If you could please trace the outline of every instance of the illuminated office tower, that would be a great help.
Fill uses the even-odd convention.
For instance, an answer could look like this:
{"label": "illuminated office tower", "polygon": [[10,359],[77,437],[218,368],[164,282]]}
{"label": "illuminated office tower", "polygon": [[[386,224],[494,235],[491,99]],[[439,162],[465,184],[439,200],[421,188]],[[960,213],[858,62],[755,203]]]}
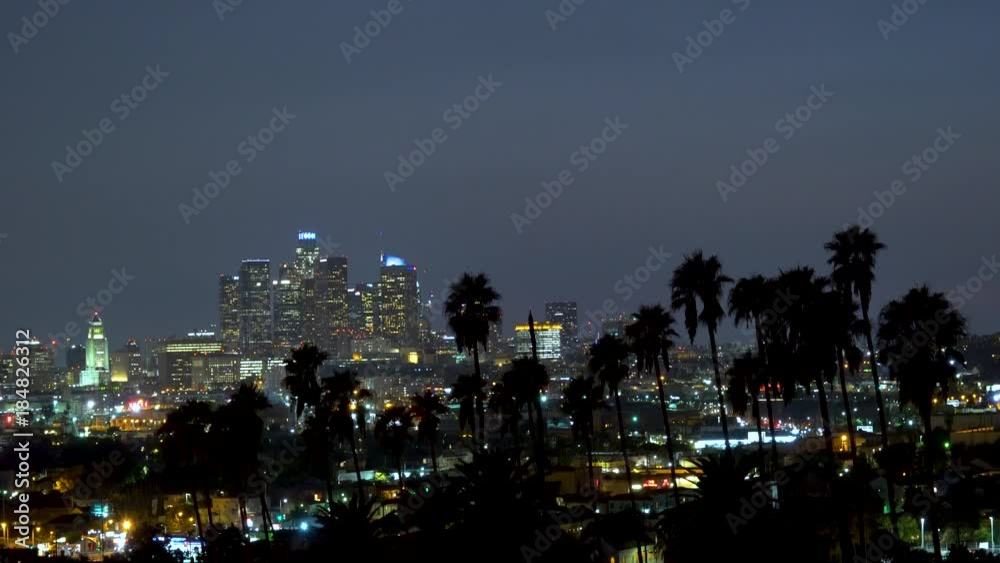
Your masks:
{"label": "illuminated office tower", "polygon": [[111,353],[110,360],[110,379],[111,383],[128,383],[128,376],[129,354],[124,348]]}
{"label": "illuminated office tower", "polygon": [[37,339],[33,339],[28,343],[30,363],[30,385],[29,389],[33,392],[46,392],[54,390],[57,385],[55,378],[55,353],[53,349],[46,346]]}
{"label": "illuminated office tower", "polygon": [[243,260],[239,276],[239,349],[241,354],[252,357],[266,357],[273,353],[273,323],[271,301],[270,261],[266,259],[258,260]]}
{"label": "illuminated office tower", "polygon": [[66,384],[72,386],[79,385],[80,381],[80,376],[83,370],[86,369],[86,351],[85,346],[74,344],[68,347],[66,353],[67,377]]}
{"label": "illuminated office tower", "polygon": [[301,296],[302,304],[301,315],[303,340],[310,343],[315,344],[319,341],[320,335],[320,330],[316,299],[316,280],[314,278],[301,281]]}
{"label": "illuminated office tower", "polygon": [[281,264],[278,279],[272,282],[274,305],[274,336],[276,344],[283,351],[297,346],[302,339],[302,312],[303,305],[301,285],[292,268],[286,264]]}
{"label": "illuminated office tower", "polygon": [[189,334],[187,338],[166,340],[161,345],[157,356],[159,364],[158,368],[161,388],[175,390],[192,388],[194,367],[194,358],[202,356],[223,353],[223,343],[210,333]]}
{"label": "illuminated office tower", "polygon": [[[536,323],[534,327],[537,346],[538,360],[543,361],[553,361],[561,359],[562,326],[554,323]],[[515,325],[515,351],[517,356],[524,356],[531,357],[532,351],[529,324]]]}
{"label": "illuminated office tower", "polygon": [[317,244],[317,235],[313,232],[298,232],[298,243],[295,250],[294,273],[294,277],[300,280],[312,279],[320,256]]}
{"label": "illuminated office tower", "polygon": [[419,301],[416,267],[405,263],[403,259],[393,256],[383,256],[378,289],[378,333],[397,345],[406,346],[415,346],[418,342],[420,318]]}
{"label": "illuminated office tower", "polygon": [[110,379],[110,357],[103,322],[98,313],[95,312],[89,324],[87,339],[85,345],[85,369],[81,371],[79,385],[83,387],[97,386],[104,380]]}
{"label": "illuminated office tower", "polygon": [[338,349],[342,339],[347,335],[349,327],[349,313],[347,283],[348,275],[348,263],[346,257],[321,257],[317,263],[315,274],[315,287],[314,304],[318,324],[317,345],[333,354]]}
{"label": "illuminated office tower", "polygon": [[562,327],[562,352],[564,357],[574,349],[578,332],[578,311],[576,302],[546,302],[545,307],[546,323],[560,324]]}
{"label": "illuminated office tower", "polygon": [[238,350],[240,343],[240,299],[239,276],[221,275],[219,279],[219,295],[218,299],[219,311],[219,330],[222,341],[228,350]]}
{"label": "illuminated office tower", "polygon": [[375,284],[370,283],[356,284],[354,289],[349,292],[349,324],[353,333],[363,336],[371,336],[375,333],[376,319],[376,300],[377,296]]}
{"label": "illuminated office tower", "polygon": [[128,339],[126,343],[125,350],[128,356],[127,371],[127,378],[134,383],[138,383],[143,381],[145,374],[142,357],[138,343],[135,339]]}

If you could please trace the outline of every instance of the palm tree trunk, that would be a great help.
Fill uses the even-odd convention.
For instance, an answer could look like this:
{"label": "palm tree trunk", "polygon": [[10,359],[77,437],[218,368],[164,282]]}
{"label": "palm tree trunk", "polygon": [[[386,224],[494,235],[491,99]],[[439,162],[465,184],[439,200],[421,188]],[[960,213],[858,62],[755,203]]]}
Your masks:
{"label": "palm tree trunk", "polygon": [[401,493],[400,500],[405,496],[407,492],[405,484],[404,472],[403,465],[402,457],[397,459],[397,466],[399,478],[400,488]]}
{"label": "palm tree trunk", "polygon": [[830,421],[830,416],[824,383],[821,375],[817,375],[816,380],[818,388],[819,402],[821,417],[822,433],[826,447],[832,459],[835,457]]}
{"label": "palm tree trunk", "polygon": [[204,494],[206,501],[208,524],[210,529],[214,531],[215,527],[212,512],[213,503],[212,502],[211,491],[206,491],[202,494]]}
{"label": "palm tree trunk", "polygon": [[[631,466],[628,455],[628,451],[619,390],[615,386],[614,393],[619,434],[620,448],[623,456],[628,492],[631,509],[636,515],[640,514],[636,505],[634,493],[632,489],[632,479]],[[641,546],[637,538],[637,552],[638,562],[642,563]]]}
{"label": "palm tree trunk", "polygon": [[715,329],[710,326],[708,330],[715,378],[715,383],[720,412],[720,419],[725,442],[725,449],[727,457],[732,454],[731,446],[725,407],[725,401],[722,384],[715,334]]}
{"label": "palm tree trunk", "polygon": [[[761,415],[759,405],[755,404],[753,408],[755,411],[754,416],[756,424],[756,429],[758,440],[758,452],[759,462],[762,468],[764,467],[766,457],[763,440]],[[755,402],[759,402],[759,396],[755,395],[753,399]]]}
{"label": "palm tree trunk", "polygon": [[673,489],[675,506],[679,506],[681,501],[679,492],[675,466],[676,462],[674,452],[674,445],[668,411],[665,398],[664,384],[661,374],[660,362],[658,358],[654,358],[655,374],[660,405],[665,431],[667,438],[667,446],[670,462],[669,466],[670,470],[671,485]]}
{"label": "palm tree trunk", "polygon": [[[926,416],[922,416],[924,425],[924,446],[925,470],[927,481],[928,493],[933,493],[935,485],[934,480],[933,460],[931,459],[929,449],[929,440],[931,436],[932,428],[930,415],[929,412]],[[931,526],[933,547],[936,561],[942,562],[941,541],[938,519],[937,503],[931,503],[928,513],[928,522]]]}
{"label": "palm tree trunk", "polygon": [[596,481],[594,477],[593,448],[591,429],[585,429],[586,434],[585,438],[586,442],[588,470],[589,485],[587,493],[592,495],[592,509],[596,514],[597,506],[597,502],[599,490],[596,485]]}
{"label": "palm tree trunk", "polygon": [[193,505],[198,533],[199,538],[203,546],[205,545],[205,541],[204,536],[202,522],[199,509],[199,505],[197,497],[197,492],[192,492],[191,494],[193,502]]}
{"label": "palm tree trunk", "polygon": [[[483,438],[484,446],[488,441],[488,436],[486,435],[485,414],[485,409],[483,399],[477,396],[476,401],[476,407],[479,420],[479,426],[483,433]],[[477,381],[482,381],[482,377],[480,363],[478,348],[478,343],[475,343],[473,347],[473,353],[475,374]]]}
{"label": "palm tree trunk", "polygon": [[259,495],[259,499],[261,503],[262,515],[264,523],[264,538],[268,552],[270,552],[271,548],[270,536],[273,530],[273,526],[271,522],[270,514],[268,509],[266,496],[263,491]]}
{"label": "palm tree trunk", "polygon": [[246,522],[248,519],[248,513],[246,507],[246,500],[244,496],[240,496],[238,501],[242,532],[245,537],[249,537],[249,532],[248,527]]}
{"label": "palm tree trunk", "polygon": [[776,471],[779,461],[775,432],[775,421],[772,404],[771,389],[770,383],[765,386],[765,399],[767,412],[769,423],[769,429],[773,461],[773,465]]}
{"label": "palm tree trunk", "polygon": [[[870,357],[869,364],[875,390],[875,395],[880,427],[880,431],[883,451],[887,451],[889,446],[887,421],[878,373],[878,358],[873,339],[871,324],[868,311],[869,303],[862,301],[861,310],[864,324],[866,341]],[[892,481],[886,472],[886,481],[890,518],[893,534],[899,538],[898,519],[896,511],[895,491]]]}
{"label": "palm tree trunk", "polygon": [[359,503],[365,503],[365,497],[364,488],[361,475],[360,465],[357,447],[352,428],[350,438],[352,457],[355,468],[359,499]]}
{"label": "palm tree trunk", "polygon": [[[837,353],[839,380],[847,422],[847,428],[849,439],[850,456],[853,470],[857,468],[857,453],[853,418],[851,406],[846,385],[846,369],[844,364],[845,360],[843,350],[844,349],[838,348]],[[858,536],[858,546],[865,546],[864,501],[863,497],[859,496],[857,508],[857,521],[856,525]]]}
{"label": "palm tree trunk", "polygon": [[429,438],[430,442],[430,451],[432,459],[432,466],[434,474],[438,473],[438,466],[436,450],[436,441],[437,437],[436,434],[432,434]]}
{"label": "palm tree trunk", "polygon": [[545,437],[545,421],[541,403],[541,399],[540,395],[534,399],[534,404],[537,414],[536,420],[537,430],[537,437],[538,457],[542,464],[542,471],[547,466],[548,460],[546,456]]}

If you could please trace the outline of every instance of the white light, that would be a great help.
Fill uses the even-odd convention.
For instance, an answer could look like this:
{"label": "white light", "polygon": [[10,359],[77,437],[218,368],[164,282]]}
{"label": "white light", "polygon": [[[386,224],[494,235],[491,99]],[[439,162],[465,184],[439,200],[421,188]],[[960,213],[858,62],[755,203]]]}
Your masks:
{"label": "white light", "polygon": [[88,409],[92,409],[94,408],[96,404],[94,400],[89,400],[87,403],[87,407]]}
{"label": "white light", "polygon": [[308,525],[306,522],[302,522],[301,524],[300,522],[299,528],[304,531],[308,529]]}

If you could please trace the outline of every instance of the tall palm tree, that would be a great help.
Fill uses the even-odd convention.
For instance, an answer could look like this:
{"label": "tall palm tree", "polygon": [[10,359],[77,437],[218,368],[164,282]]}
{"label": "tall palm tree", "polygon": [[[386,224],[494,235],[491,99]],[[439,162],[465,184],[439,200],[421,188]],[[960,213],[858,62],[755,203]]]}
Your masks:
{"label": "tall palm tree", "polygon": [[[720,321],[726,315],[721,303],[724,286],[733,281],[722,273],[721,263],[715,255],[705,258],[700,250],[686,256],[681,264],[675,270],[672,278],[671,307],[673,311],[684,310],[684,323],[690,340],[693,344],[699,324],[704,325],[708,333],[712,357],[721,425],[725,441],[726,454],[731,454],[728,426],[716,338],[716,333]],[[701,311],[697,310],[700,301]]]}
{"label": "tall palm tree", "polygon": [[[264,444],[265,428],[260,412],[271,407],[270,401],[255,385],[243,383],[231,397],[228,403],[218,408],[215,414],[216,423],[212,425],[211,432],[213,436],[212,442],[220,461],[220,466],[229,476],[229,486],[235,490],[239,490],[259,468],[259,456]],[[240,504],[241,518],[245,522],[247,518],[245,495],[240,495]],[[265,515],[265,527],[270,531],[266,521],[268,517],[266,499],[261,491],[260,498]]]}
{"label": "tall palm tree", "polygon": [[485,392],[485,382],[482,378],[475,375],[460,375],[452,385],[452,389],[449,399],[459,404],[459,412],[458,419],[460,432],[464,432],[466,428],[470,429],[472,436],[476,436],[477,428],[477,412],[484,408]]}
{"label": "tall palm tree", "polygon": [[[902,298],[890,302],[881,310],[878,336],[881,344],[879,360],[887,365],[890,377],[898,382],[901,402],[911,404],[917,409],[923,423],[927,486],[933,488],[933,448],[929,447],[933,428],[931,418],[935,398],[946,394],[955,377],[956,366],[965,361],[956,349],[960,339],[966,335],[966,320],[960,313],[953,309],[943,294],[931,291],[926,285],[910,289]],[[941,546],[937,506],[932,506],[928,513],[936,558],[941,561]]]}
{"label": "tall palm tree", "polygon": [[433,470],[436,474],[438,470],[436,447],[441,420],[441,416],[449,412],[447,407],[442,401],[440,396],[428,389],[422,394],[415,394],[410,399],[410,413],[417,421],[417,441],[429,444]]}
{"label": "tall palm tree", "polygon": [[321,365],[328,359],[329,355],[311,343],[304,343],[299,347],[291,350],[290,357],[284,360],[285,368],[287,374],[283,381],[295,404],[295,421],[299,419],[307,406],[316,406],[320,399],[320,386],[318,378],[318,371]]}
{"label": "tall palm tree", "polygon": [[[604,335],[591,346],[589,351],[590,357],[587,367],[603,387],[607,387],[614,397],[618,428],[620,450],[623,456],[629,498],[632,512],[637,512],[635,498],[632,489],[632,479],[631,464],[629,459],[626,432],[624,424],[620,391],[621,382],[629,377],[630,371],[627,363],[629,354],[628,345],[621,339],[611,335]],[[641,553],[641,546],[637,546],[640,563],[642,562]]]}
{"label": "tall palm tree", "polygon": [[833,266],[832,280],[836,288],[843,293],[856,295],[859,299],[864,331],[869,354],[869,361],[875,392],[883,448],[888,448],[888,427],[879,380],[877,354],[874,343],[869,313],[873,283],[875,278],[876,259],[879,252],[886,248],[873,231],[854,225],[835,233],[832,240],[825,244],[824,248],[831,254],[827,262]]}
{"label": "tall palm tree", "polygon": [[[629,369],[627,364],[629,351],[625,342],[620,338],[610,335],[605,335],[590,346],[588,368],[602,387],[608,389],[614,399],[617,419],[620,450],[623,455],[627,480],[630,492],[632,483],[631,466],[628,455],[628,449],[620,395],[620,384],[630,376]],[[631,501],[634,509],[634,497]]]}
{"label": "tall palm tree", "polygon": [[510,432],[513,443],[513,456],[516,466],[520,467],[521,461],[521,440],[520,436],[521,430],[522,411],[524,406],[523,393],[517,389],[517,383],[511,380],[509,372],[490,388],[488,402],[488,407],[493,414],[502,420],[498,430],[501,443],[506,434]]}
{"label": "tall palm tree", "polygon": [[762,371],[760,365],[759,358],[752,356],[748,351],[744,356],[735,358],[732,365],[726,372],[728,379],[728,385],[727,389],[730,404],[734,413],[744,417],[749,407],[752,416],[755,420],[758,439],[758,456],[762,465],[765,459],[761,415],[757,397],[760,387],[759,380]]}
{"label": "tall palm tree", "polygon": [[390,407],[377,419],[374,429],[375,438],[379,445],[389,451],[397,467],[401,492],[405,496],[406,491],[403,467],[403,461],[406,445],[412,439],[409,433],[410,429],[413,425],[413,419],[409,410],[405,406],[398,405]]}
{"label": "tall palm tree", "polygon": [[675,468],[676,464],[674,444],[664,389],[665,385],[660,365],[660,360],[662,356],[665,370],[669,372],[669,350],[673,345],[672,338],[678,335],[673,329],[674,317],[659,305],[653,306],[641,306],[638,312],[633,315],[634,322],[626,327],[626,336],[632,351],[636,356],[638,372],[652,373],[656,380],[660,408],[667,440],[671,481],[676,507],[681,502]]}
{"label": "tall palm tree", "polygon": [[[774,309],[777,299],[773,281],[761,275],[753,275],[736,281],[729,295],[729,314],[733,317],[735,326],[741,324],[754,327],[757,349],[757,367],[761,370],[756,379],[764,393],[767,411],[773,465],[777,466],[778,460],[777,443],[774,429],[775,425],[773,412],[771,383],[768,379],[766,367],[767,361],[766,324],[774,324],[777,319],[777,313]],[[757,397],[759,390],[751,395]]]}
{"label": "tall palm tree", "polygon": [[[597,482],[594,476],[593,447],[594,427],[594,411],[608,407],[603,399],[601,387],[597,387],[593,377],[576,376],[572,379],[564,390],[560,408],[570,419],[573,438],[575,443],[583,442],[587,453],[589,489],[597,490]],[[593,494],[593,504],[596,508],[597,495]]]}
{"label": "tall palm tree", "polygon": [[545,451],[544,437],[541,429],[545,426],[541,402],[541,397],[549,383],[549,376],[546,367],[535,358],[526,357],[513,359],[510,370],[503,375],[503,383],[513,394],[517,402],[519,411],[522,404],[527,409],[529,429],[531,433],[536,465],[539,475],[543,471]]}
{"label": "tall palm tree", "polygon": [[[875,347],[872,326],[869,313],[877,256],[886,246],[879,239],[875,232],[857,225],[853,225],[834,233],[833,238],[823,246],[830,254],[828,262],[832,267],[832,279],[835,289],[847,297],[853,295],[859,297],[862,327],[867,346],[870,371],[874,387],[882,449],[887,450],[889,446],[888,431],[888,421],[879,379],[879,354]],[[888,505],[893,534],[899,535],[894,484],[887,479]]]}
{"label": "tall palm tree", "polygon": [[[501,296],[490,284],[489,278],[483,273],[475,274],[465,273],[458,281],[451,285],[449,294],[444,302],[444,312],[447,316],[449,326],[455,335],[456,346],[460,352],[472,352],[476,378],[482,379],[479,355],[480,346],[486,352],[491,327],[502,320],[502,311],[496,304]],[[481,402],[477,406],[480,428],[485,429],[485,409]]]}
{"label": "tall palm tree", "polygon": [[365,434],[366,420],[362,410],[359,406],[364,400],[372,396],[371,392],[363,388],[353,371],[335,371],[333,376],[323,380],[322,393],[322,405],[320,409],[329,419],[328,427],[332,430],[334,437],[341,443],[349,443],[357,482],[359,500],[363,503],[365,498],[355,431],[355,422],[357,422],[361,434]]}
{"label": "tall palm tree", "polygon": [[210,430],[215,419],[214,407],[209,403],[197,401],[189,401],[168,414],[164,423],[156,432],[161,444],[159,448],[164,465],[164,477],[168,487],[183,490],[191,495],[199,537],[204,543],[204,534],[198,500],[199,492],[204,491],[203,480],[210,477],[214,471],[211,465],[213,458]]}

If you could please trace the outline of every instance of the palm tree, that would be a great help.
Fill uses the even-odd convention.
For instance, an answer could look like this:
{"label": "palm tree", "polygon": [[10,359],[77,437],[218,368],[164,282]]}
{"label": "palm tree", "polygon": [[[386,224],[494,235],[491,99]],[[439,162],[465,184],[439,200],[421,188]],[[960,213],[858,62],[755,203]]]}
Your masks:
{"label": "palm tree", "polygon": [[[455,336],[455,341],[459,352],[472,352],[476,377],[482,379],[479,355],[480,346],[486,352],[491,326],[501,321],[502,315],[500,307],[496,305],[501,296],[490,284],[489,278],[483,273],[475,274],[465,273],[458,281],[451,285],[449,294],[444,303],[444,311],[448,318],[448,323]],[[485,428],[485,410],[481,402],[477,406],[481,430]]]}
{"label": "palm tree", "polygon": [[529,428],[531,432],[535,453],[535,462],[540,476],[544,466],[545,447],[544,438],[541,429],[545,425],[541,402],[541,397],[549,383],[549,376],[546,367],[534,358],[526,357],[514,359],[511,364],[511,368],[503,377],[503,383],[515,398],[518,412],[523,404],[527,409]]}
{"label": "palm tree", "polygon": [[[763,390],[766,403],[772,455],[774,466],[778,463],[777,443],[774,429],[775,423],[773,414],[771,384],[766,376],[767,350],[765,324],[772,324],[777,321],[775,308],[776,300],[773,281],[761,275],[754,275],[737,280],[729,295],[729,313],[733,318],[736,325],[753,326],[757,345],[757,367],[762,370],[756,379]],[[756,397],[760,391],[756,391],[751,394]]]}
{"label": "palm tree", "polygon": [[397,467],[401,492],[404,496],[406,491],[403,469],[403,459],[406,445],[412,439],[409,432],[413,424],[412,416],[406,407],[399,405],[390,407],[377,419],[374,429],[375,438],[381,447],[389,451]]}
{"label": "palm tree", "polygon": [[[924,285],[909,290],[901,299],[893,300],[883,308],[880,315],[879,338],[881,344],[879,360],[887,365],[890,377],[899,383],[900,401],[914,406],[922,419],[924,433],[924,458],[927,465],[926,472],[929,487],[933,487],[933,461],[930,440],[932,433],[931,415],[935,398],[946,395],[948,388],[954,379],[957,365],[965,362],[956,349],[960,339],[966,335],[966,320],[960,313],[953,309],[943,294],[931,291]],[[928,513],[936,557],[941,561],[941,550],[937,508],[932,506]]]}
{"label": "palm tree", "polygon": [[[608,408],[602,397],[601,388],[597,387],[593,377],[578,376],[571,379],[564,391],[560,409],[570,417],[573,438],[575,443],[583,442],[587,453],[589,488],[594,489],[597,485],[594,475],[593,450],[594,424],[594,410]],[[593,504],[596,508],[597,494],[593,494]]]}
{"label": "palm tree", "polygon": [[879,382],[877,354],[875,349],[869,312],[875,272],[876,259],[879,252],[886,248],[873,231],[854,225],[835,233],[832,240],[825,244],[825,249],[831,254],[827,262],[833,266],[832,281],[838,290],[849,295],[853,293],[859,298],[864,331],[870,359],[869,363],[874,385],[883,448],[888,448],[888,426]]}
{"label": "palm tree", "polygon": [[750,414],[755,418],[758,440],[758,454],[762,465],[765,458],[762,431],[761,414],[757,398],[760,386],[759,381],[761,370],[759,359],[747,352],[744,356],[735,358],[732,365],[725,374],[729,377],[728,392],[729,401],[734,413],[745,417],[748,408],[752,409]]}
{"label": "palm tree", "polygon": [[[218,408],[215,414],[216,424],[212,425],[213,444],[217,451],[222,469],[229,474],[230,487],[238,491],[259,468],[259,455],[264,443],[265,428],[260,412],[271,407],[271,403],[263,393],[254,385],[243,383],[231,397],[228,403]],[[241,518],[244,523],[247,519],[245,495],[239,495]],[[260,497],[265,516],[265,528],[269,531],[266,499],[261,490]]]}
{"label": "palm tree", "polygon": [[630,346],[637,359],[637,372],[651,373],[655,376],[661,413],[667,440],[668,453],[670,460],[670,468],[671,482],[674,494],[675,506],[681,503],[675,467],[676,463],[673,437],[671,429],[664,388],[664,377],[661,373],[660,360],[662,356],[665,370],[669,372],[669,350],[673,345],[671,338],[678,335],[673,329],[674,317],[659,305],[653,306],[641,306],[638,312],[633,315],[634,322],[626,328],[626,336]]}
{"label": "palm tree", "polygon": [[210,432],[215,416],[212,405],[206,402],[190,401],[168,414],[164,424],[156,431],[160,442],[160,451],[164,464],[164,478],[171,486],[188,492],[192,498],[199,538],[204,542],[204,534],[198,500],[199,492],[204,490],[203,481],[211,476],[213,472],[211,465],[212,458]]}
{"label": "palm tree", "polygon": [[283,381],[295,404],[295,421],[299,419],[307,406],[314,406],[318,404],[320,399],[320,386],[317,376],[320,366],[325,362],[329,355],[312,344],[304,343],[299,347],[291,350],[291,356],[284,360],[287,375]]}
{"label": "palm tree", "polygon": [[[716,338],[716,333],[720,320],[726,315],[721,303],[724,285],[733,281],[722,273],[721,263],[716,256],[704,257],[700,250],[685,257],[681,265],[675,269],[672,279],[671,307],[673,311],[684,310],[684,323],[690,340],[693,344],[699,324],[705,325],[708,333],[713,363],[720,418],[727,454],[731,454],[730,442]],[[698,311],[698,302],[701,302],[701,312]]]}
{"label": "palm tree", "polygon": [[366,399],[373,395],[362,387],[354,372],[346,371],[335,371],[333,377],[323,379],[321,411],[330,418],[328,426],[332,431],[335,438],[341,443],[348,442],[350,446],[358,487],[358,497],[362,503],[365,498],[363,482],[361,476],[360,461],[357,449],[357,439],[355,435],[355,417],[359,426],[360,432],[364,436],[366,425],[366,420],[360,405]]}
{"label": "palm tree", "polygon": [[520,467],[521,461],[520,430],[522,416],[521,412],[524,406],[523,393],[516,389],[516,382],[511,381],[509,372],[490,388],[488,402],[488,407],[493,414],[502,420],[498,430],[501,443],[506,434],[510,432],[513,443],[513,455],[516,466]]}
{"label": "palm tree", "polygon": [[321,531],[317,547],[317,555],[327,559],[334,550],[346,560],[353,561],[369,560],[374,561],[383,560],[380,553],[382,546],[381,539],[398,531],[398,519],[394,513],[379,517],[381,507],[374,500],[362,501],[356,496],[352,496],[347,504],[333,504],[329,510],[320,510],[316,518],[320,525]]}
{"label": "palm tree", "polygon": [[622,406],[620,394],[620,384],[631,375],[627,363],[629,352],[626,342],[612,335],[604,335],[591,346],[589,351],[590,357],[588,365],[589,370],[604,387],[608,388],[614,398],[617,419],[620,449],[623,456],[629,498],[632,510],[636,511],[635,499],[632,490],[632,481],[631,464],[629,459],[626,432],[623,419]]}
{"label": "palm tree", "polygon": [[438,394],[426,389],[423,394],[415,394],[410,399],[410,413],[417,421],[417,441],[429,444],[433,470],[436,474],[438,470],[436,447],[441,420],[441,415],[448,413],[448,409]]}
{"label": "palm tree", "polygon": [[459,403],[459,431],[463,433],[466,428],[470,429],[472,435],[475,436],[477,431],[476,413],[484,408],[485,390],[485,381],[480,377],[473,375],[460,375],[452,386],[450,401]]}

